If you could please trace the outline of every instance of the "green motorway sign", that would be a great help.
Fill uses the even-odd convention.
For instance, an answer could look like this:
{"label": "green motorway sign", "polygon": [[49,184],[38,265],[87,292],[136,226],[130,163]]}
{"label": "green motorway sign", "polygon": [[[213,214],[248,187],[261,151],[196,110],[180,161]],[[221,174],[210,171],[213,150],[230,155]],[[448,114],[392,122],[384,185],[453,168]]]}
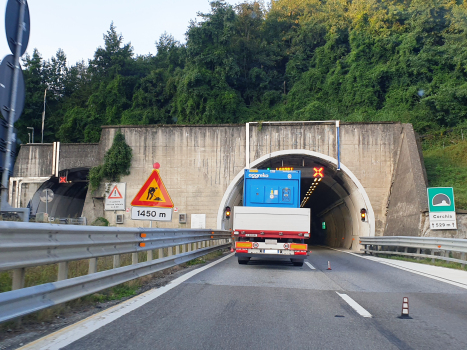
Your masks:
{"label": "green motorway sign", "polygon": [[427,189],[429,209],[430,212],[455,212],[455,208],[453,188],[451,187],[437,187],[435,188],[429,188]]}

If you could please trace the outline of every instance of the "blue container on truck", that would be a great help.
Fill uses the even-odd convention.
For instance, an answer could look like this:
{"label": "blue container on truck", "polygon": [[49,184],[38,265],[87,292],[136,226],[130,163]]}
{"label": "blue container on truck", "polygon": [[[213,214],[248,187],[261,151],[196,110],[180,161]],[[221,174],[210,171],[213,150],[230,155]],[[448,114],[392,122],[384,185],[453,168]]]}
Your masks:
{"label": "blue container on truck", "polygon": [[244,178],[243,201],[243,205],[249,207],[275,207],[296,208],[300,208],[300,191],[301,171],[281,171],[271,170],[245,169]]}

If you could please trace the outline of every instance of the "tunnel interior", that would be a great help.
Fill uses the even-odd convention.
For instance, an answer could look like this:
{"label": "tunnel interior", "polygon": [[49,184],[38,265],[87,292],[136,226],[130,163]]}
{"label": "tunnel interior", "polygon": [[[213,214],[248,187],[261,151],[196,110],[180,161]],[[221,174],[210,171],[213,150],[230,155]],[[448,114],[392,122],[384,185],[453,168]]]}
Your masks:
{"label": "tunnel interior", "polygon": [[[60,183],[58,177],[54,177],[43,183],[34,195],[30,202],[31,214],[43,213],[47,212],[49,217],[60,218],[76,218],[81,217],[83,209],[87,191],[89,168],[77,168],[63,171],[66,176],[67,183]],[[46,205],[44,196],[44,189],[51,189],[53,192],[53,199]]]}
{"label": "tunnel interior", "polygon": [[[363,187],[359,188],[353,179],[344,171],[337,168],[337,162],[333,162],[329,159],[300,154],[285,154],[278,156],[272,156],[256,164],[250,168],[276,170],[301,170],[301,184],[300,193],[301,207],[310,209],[311,214],[310,227],[310,239],[305,242],[311,245],[324,245],[337,248],[358,249],[358,237],[371,235],[370,223],[367,219],[362,221],[360,214],[362,208],[368,209],[369,204],[366,193],[362,193]],[[243,176],[236,184],[227,198],[227,205],[233,207],[242,205],[243,187]],[[223,228],[228,229],[232,228],[232,222],[225,220]]]}

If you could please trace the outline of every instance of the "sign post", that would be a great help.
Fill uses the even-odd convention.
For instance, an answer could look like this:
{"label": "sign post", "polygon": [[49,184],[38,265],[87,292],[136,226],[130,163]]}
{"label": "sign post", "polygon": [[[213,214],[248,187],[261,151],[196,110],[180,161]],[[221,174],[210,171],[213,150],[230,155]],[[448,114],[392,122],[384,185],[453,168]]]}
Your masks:
{"label": "sign post", "polygon": [[0,164],[3,168],[1,187],[1,200],[0,207],[1,211],[13,211],[22,215],[23,221],[29,221],[29,208],[12,208],[8,203],[7,197],[9,177],[12,169],[12,164],[14,160],[12,156],[16,143],[16,136],[14,132],[14,124],[20,116],[24,105],[24,82],[19,61],[21,56],[25,53],[28,44],[30,27],[29,10],[28,5],[26,0],[8,0],[5,18],[5,25],[8,44],[13,55],[9,55],[4,58],[0,67],[0,80],[2,80],[0,85],[3,89],[0,94],[2,102],[0,108],[1,112],[4,116],[7,123],[7,134],[5,151],[5,155],[1,159]]}
{"label": "sign post", "polygon": [[149,177],[135,196],[131,203],[132,207],[131,212],[131,220],[167,221],[172,221],[172,209],[174,205],[161,178],[158,170],[160,166],[158,163],[154,163],[154,169]]}
{"label": "sign post", "polygon": [[453,187],[438,187],[436,188],[428,188],[427,190],[429,209],[430,225],[430,229],[435,230],[457,229],[457,225],[455,209]]}

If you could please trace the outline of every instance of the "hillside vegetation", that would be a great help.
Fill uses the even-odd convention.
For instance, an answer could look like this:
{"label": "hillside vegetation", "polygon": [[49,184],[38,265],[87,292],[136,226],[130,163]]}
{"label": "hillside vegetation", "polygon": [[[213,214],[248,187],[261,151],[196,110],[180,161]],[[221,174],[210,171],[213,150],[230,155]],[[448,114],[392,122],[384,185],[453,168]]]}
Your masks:
{"label": "hillside vegetation", "polygon": [[[242,123],[250,121],[283,120],[399,121],[412,123],[418,133],[422,135],[431,185],[449,184],[451,180],[461,185],[463,175],[455,179],[448,176],[464,173],[462,153],[456,159],[454,155],[463,143],[454,145],[447,139],[444,146],[431,142],[447,130],[461,130],[467,116],[467,4],[460,0],[276,0],[265,6],[263,2],[251,1],[232,6],[222,1],[211,2],[211,11],[200,15],[199,20],[187,24],[186,43],[180,43],[167,33],[155,40],[155,53],[142,56],[134,56],[131,44],[126,42],[113,22],[104,37],[103,46],[96,49],[94,56],[90,61],[68,65],[65,53],[59,49],[55,57],[45,61],[37,50],[23,61],[27,88],[27,103],[23,116],[16,124],[20,139],[27,140],[27,125],[40,130],[44,90],[48,91],[45,141],[78,142],[95,142],[99,140],[101,125],[192,124]],[[451,165],[441,166],[449,159],[453,160]],[[457,168],[441,176],[441,171]]]}

